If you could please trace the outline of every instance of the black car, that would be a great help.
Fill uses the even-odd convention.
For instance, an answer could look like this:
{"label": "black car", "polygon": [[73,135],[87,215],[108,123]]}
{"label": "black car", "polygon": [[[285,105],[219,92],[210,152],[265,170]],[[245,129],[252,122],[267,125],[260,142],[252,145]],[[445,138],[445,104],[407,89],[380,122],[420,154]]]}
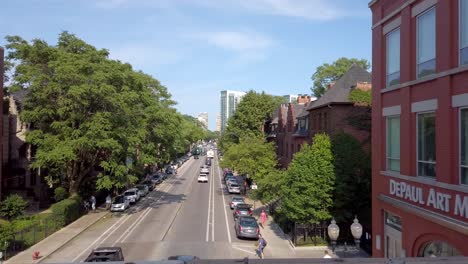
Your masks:
{"label": "black car", "polygon": [[149,191],[153,191],[155,186],[155,184],[150,180],[146,180],[141,183],[142,184],[148,186],[149,190]]}
{"label": "black car", "polygon": [[207,166],[211,166],[211,159],[207,158],[205,163]]}
{"label": "black car", "polygon": [[252,207],[252,205],[248,204],[237,204],[234,209],[233,215],[235,219],[236,218],[240,216],[252,216],[253,212],[251,209]]}
{"label": "black car", "polygon": [[102,248],[97,248],[92,251],[85,261],[86,262],[111,262],[124,261],[124,258],[122,250],[120,247],[100,247]]}

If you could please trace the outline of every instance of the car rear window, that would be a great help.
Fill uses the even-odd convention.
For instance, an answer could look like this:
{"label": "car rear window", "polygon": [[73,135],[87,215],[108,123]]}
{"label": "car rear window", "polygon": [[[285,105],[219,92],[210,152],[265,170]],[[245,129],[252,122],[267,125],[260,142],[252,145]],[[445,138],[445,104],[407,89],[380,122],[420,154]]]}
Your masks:
{"label": "car rear window", "polygon": [[233,201],[238,202],[242,202],[245,200],[242,198],[233,198]]}
{"label": "car rear window", "polygon": [[256,220],[251,218],[242,218],[240,222],[240,225],[248,227],[256,227],[258,226]]}
{"label": "car rear window", "polygon": [[234,183],[230,185],[232,186],[230,187],[237,188],[240,186]]}
{"label": "car rear window", "polygon": [[133,191],[127,191],[126,193],[125,191],[125,196],[128,196],[135,195],[135,192]]}
{"label": "car rear window", "polygon": [[124,198],[121,196],[117,197],[116,197],[114,201],[114,203],[123,203],[124,202]]}

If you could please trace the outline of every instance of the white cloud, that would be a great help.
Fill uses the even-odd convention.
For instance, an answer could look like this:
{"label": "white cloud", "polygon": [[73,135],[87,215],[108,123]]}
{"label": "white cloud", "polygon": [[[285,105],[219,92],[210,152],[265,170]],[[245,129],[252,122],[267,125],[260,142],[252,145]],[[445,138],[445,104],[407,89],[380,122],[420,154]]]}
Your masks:
{"label": "white cloud", "polygon": [[265,36],[258,33],[246,32],[226,31],[221,32],[215,32],[194,34],[196,38],[206,40],[209,44],[228,50],[232,50],[240,52],[259,50],[264,50],[272,46],[273,42],[271,39]]}

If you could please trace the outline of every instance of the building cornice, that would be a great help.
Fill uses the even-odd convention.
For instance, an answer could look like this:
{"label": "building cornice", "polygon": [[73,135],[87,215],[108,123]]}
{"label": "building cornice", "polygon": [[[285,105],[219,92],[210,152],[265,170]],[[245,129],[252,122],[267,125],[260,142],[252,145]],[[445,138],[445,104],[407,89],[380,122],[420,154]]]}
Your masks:
{"label": "building cornice", "polygon": [[380,174],[384,176],[397,178],[400,179],[417,183],[424,184],[449,190],[457,191],[461,192],[468,193],[468,185],[460,185],[450,184],[442,182],[439,182],[434,179],[425,177],[421,177],[402,175],[396,172],[386,171],[381,171]]}

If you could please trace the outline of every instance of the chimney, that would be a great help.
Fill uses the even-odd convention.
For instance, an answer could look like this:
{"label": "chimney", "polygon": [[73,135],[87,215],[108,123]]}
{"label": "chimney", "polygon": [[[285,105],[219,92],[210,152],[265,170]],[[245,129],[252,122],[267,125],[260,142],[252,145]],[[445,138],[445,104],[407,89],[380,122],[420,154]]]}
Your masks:
{"label": "chimney", "polygon": [[356,86],[354,87],[357,89],[359,89],[363,91],[368,91],[372,89],[372,84],[367,82],[357,82]]}
{"label": "chimney", "polygon": [[335,84],[334,80],[333,82],[330,82],[327,86],[327,90],[328,90],[332,89]]}
{"label": "chimney", "polygon": [[311,99],[310,96],[306,95],[300,95],[299,97],[298,95],[297,103],[300,104],[305,104],[309,102],[310,102]]}

